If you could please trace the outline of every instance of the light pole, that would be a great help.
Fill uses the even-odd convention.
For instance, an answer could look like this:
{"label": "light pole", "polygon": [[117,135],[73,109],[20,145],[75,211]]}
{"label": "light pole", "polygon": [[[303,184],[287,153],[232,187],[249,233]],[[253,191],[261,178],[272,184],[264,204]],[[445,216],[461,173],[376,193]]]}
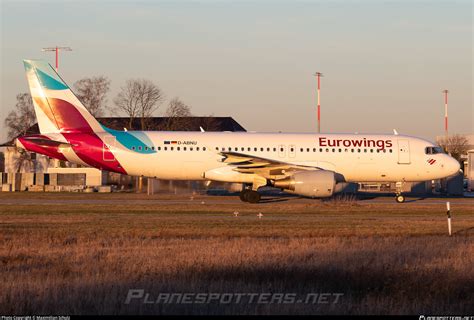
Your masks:
{"label": "light pole", "polygon": [[446,142],[447,144],[448,134],[448,93],[449,91],[445,89],[445,90],[441,91],[444,93],[445,111],[445,117],[444,121],[445,129],[445,134]]}
{"label": "light pole", "polygon": [[318,129],[318,133],[322,132],[321,131],[321,116],[320,97],[320,78],[324,75],[320,72],[317,72],[314,74],[317,78],[317,115]]}
{"label": "light pole", "polygon": [[57,47],[52,47],[42,48],[43,53],[44,52],[47,51],[55,51],[55,64],[56,72],[58,72],[59,54],[59,50],[70,51],[72,51],[73,50],[69,47],[61,47],[55,46]]}

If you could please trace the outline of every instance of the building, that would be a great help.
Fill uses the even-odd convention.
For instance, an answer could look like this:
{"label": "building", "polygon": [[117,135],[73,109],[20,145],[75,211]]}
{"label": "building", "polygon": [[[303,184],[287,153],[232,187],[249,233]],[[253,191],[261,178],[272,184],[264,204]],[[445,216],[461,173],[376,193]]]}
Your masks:
{"label": "building", "polygon": [[467,159],[464,172],[467,178],[466,185],[467,191],[470,192],[474,192],[474,149],[467,151]]}

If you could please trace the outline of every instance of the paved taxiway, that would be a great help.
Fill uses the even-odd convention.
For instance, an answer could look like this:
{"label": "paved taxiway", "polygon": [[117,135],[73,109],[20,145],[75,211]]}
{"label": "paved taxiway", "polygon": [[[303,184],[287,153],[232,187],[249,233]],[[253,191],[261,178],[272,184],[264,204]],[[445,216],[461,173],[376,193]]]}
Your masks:
{"label": "paved taxiway", "polygon": [[[53,196],[49,199],[44,197],[38,198],[0,198],[0,205],[71,205],[75,204],[104,205],[129,205],[133,204],[138,205],[144,204],[151,205],[155,204],[172,205],[200,204],[205,205],[225,205],[242,203],[237,196],[211,196],[207,195],[201,196],[181,195],[175,196],[171,199],[156,199],[155,195],[149,198],[135,199],[121,199],[115,195],[110,199],[94,199],[94,194],[90,198],[74,199],[74,197],[66,199],[59,199]],[[401,204],[396,203],[393,197],[386,197],[385,196],[366,199],[354,200],[357,204],[362,205],[391,204],[401,206],[425,206],[430,205],[437,206],[442,205],[449,201],[454,205],[471,205],[474,209],[474,198],[430,198],[408,197],[405,203]],[[293,197],[282,197],[268,196],[262,198],[262,202],[255,206],[270,206],[278,203],[299,204],[317,204],[323,201],[331,201],[329,200],[322,200]]]}

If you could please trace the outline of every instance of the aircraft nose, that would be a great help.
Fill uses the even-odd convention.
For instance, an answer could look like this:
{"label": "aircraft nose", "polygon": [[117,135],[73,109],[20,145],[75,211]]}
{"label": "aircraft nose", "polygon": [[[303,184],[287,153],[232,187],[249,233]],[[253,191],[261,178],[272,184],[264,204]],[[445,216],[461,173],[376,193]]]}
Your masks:
{"label": "aircraft nose", "polygon": [[451,157],[450,157],[446,160],[448,160],[446,163],[446,168],[450,175],[453,175],[458,173],[460,169],[460,163],[455,159]]}

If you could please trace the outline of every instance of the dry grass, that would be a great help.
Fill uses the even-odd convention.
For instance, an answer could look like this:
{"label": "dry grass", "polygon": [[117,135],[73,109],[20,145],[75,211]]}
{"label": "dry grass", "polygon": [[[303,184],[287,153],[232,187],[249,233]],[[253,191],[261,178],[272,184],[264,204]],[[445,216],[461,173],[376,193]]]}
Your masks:
{"label": "dry grass", "polygon": [[[203,196],[186,204],[155,204],[139,195],[28,195],[14,194],[11,199],[33,198],[37,200],[87,200],[70,205],[51,204],[12,205],[2,204],[0,214],[0,279],[2,286],[0,297],[0,313],[5,314],[314,314],[465,314],[473,312],[472,297],[474,285],[474,253],[473,234],[474,218],[471,205],[465,204],[453,206],[455,236],[447,238],[444,208],[431,205],[422,206],[371,204],[362,205],[356,201],[328,201],[278,202],[261,205],[235,204],[208,205],[199,203],[210,199]],[[128,289],[142,288],[151,293],[168,292],[279,292],[286,293],[331,292],[344,293],[340,303],[334,305],[280,304],[261,305],[253,304],[190,304],[144,305],[135,301],[128,305],[124,304]],[[173,201],[174,196],[156,196],[155,201],[166,197]],[[261,220],[255,216],[258,212],[265,214]],[[237,210],[241,213],[236,219],[232,213]],[[119,204],[111,206],[110,197]],[[87,203],[88,198],[99,202]]]}

